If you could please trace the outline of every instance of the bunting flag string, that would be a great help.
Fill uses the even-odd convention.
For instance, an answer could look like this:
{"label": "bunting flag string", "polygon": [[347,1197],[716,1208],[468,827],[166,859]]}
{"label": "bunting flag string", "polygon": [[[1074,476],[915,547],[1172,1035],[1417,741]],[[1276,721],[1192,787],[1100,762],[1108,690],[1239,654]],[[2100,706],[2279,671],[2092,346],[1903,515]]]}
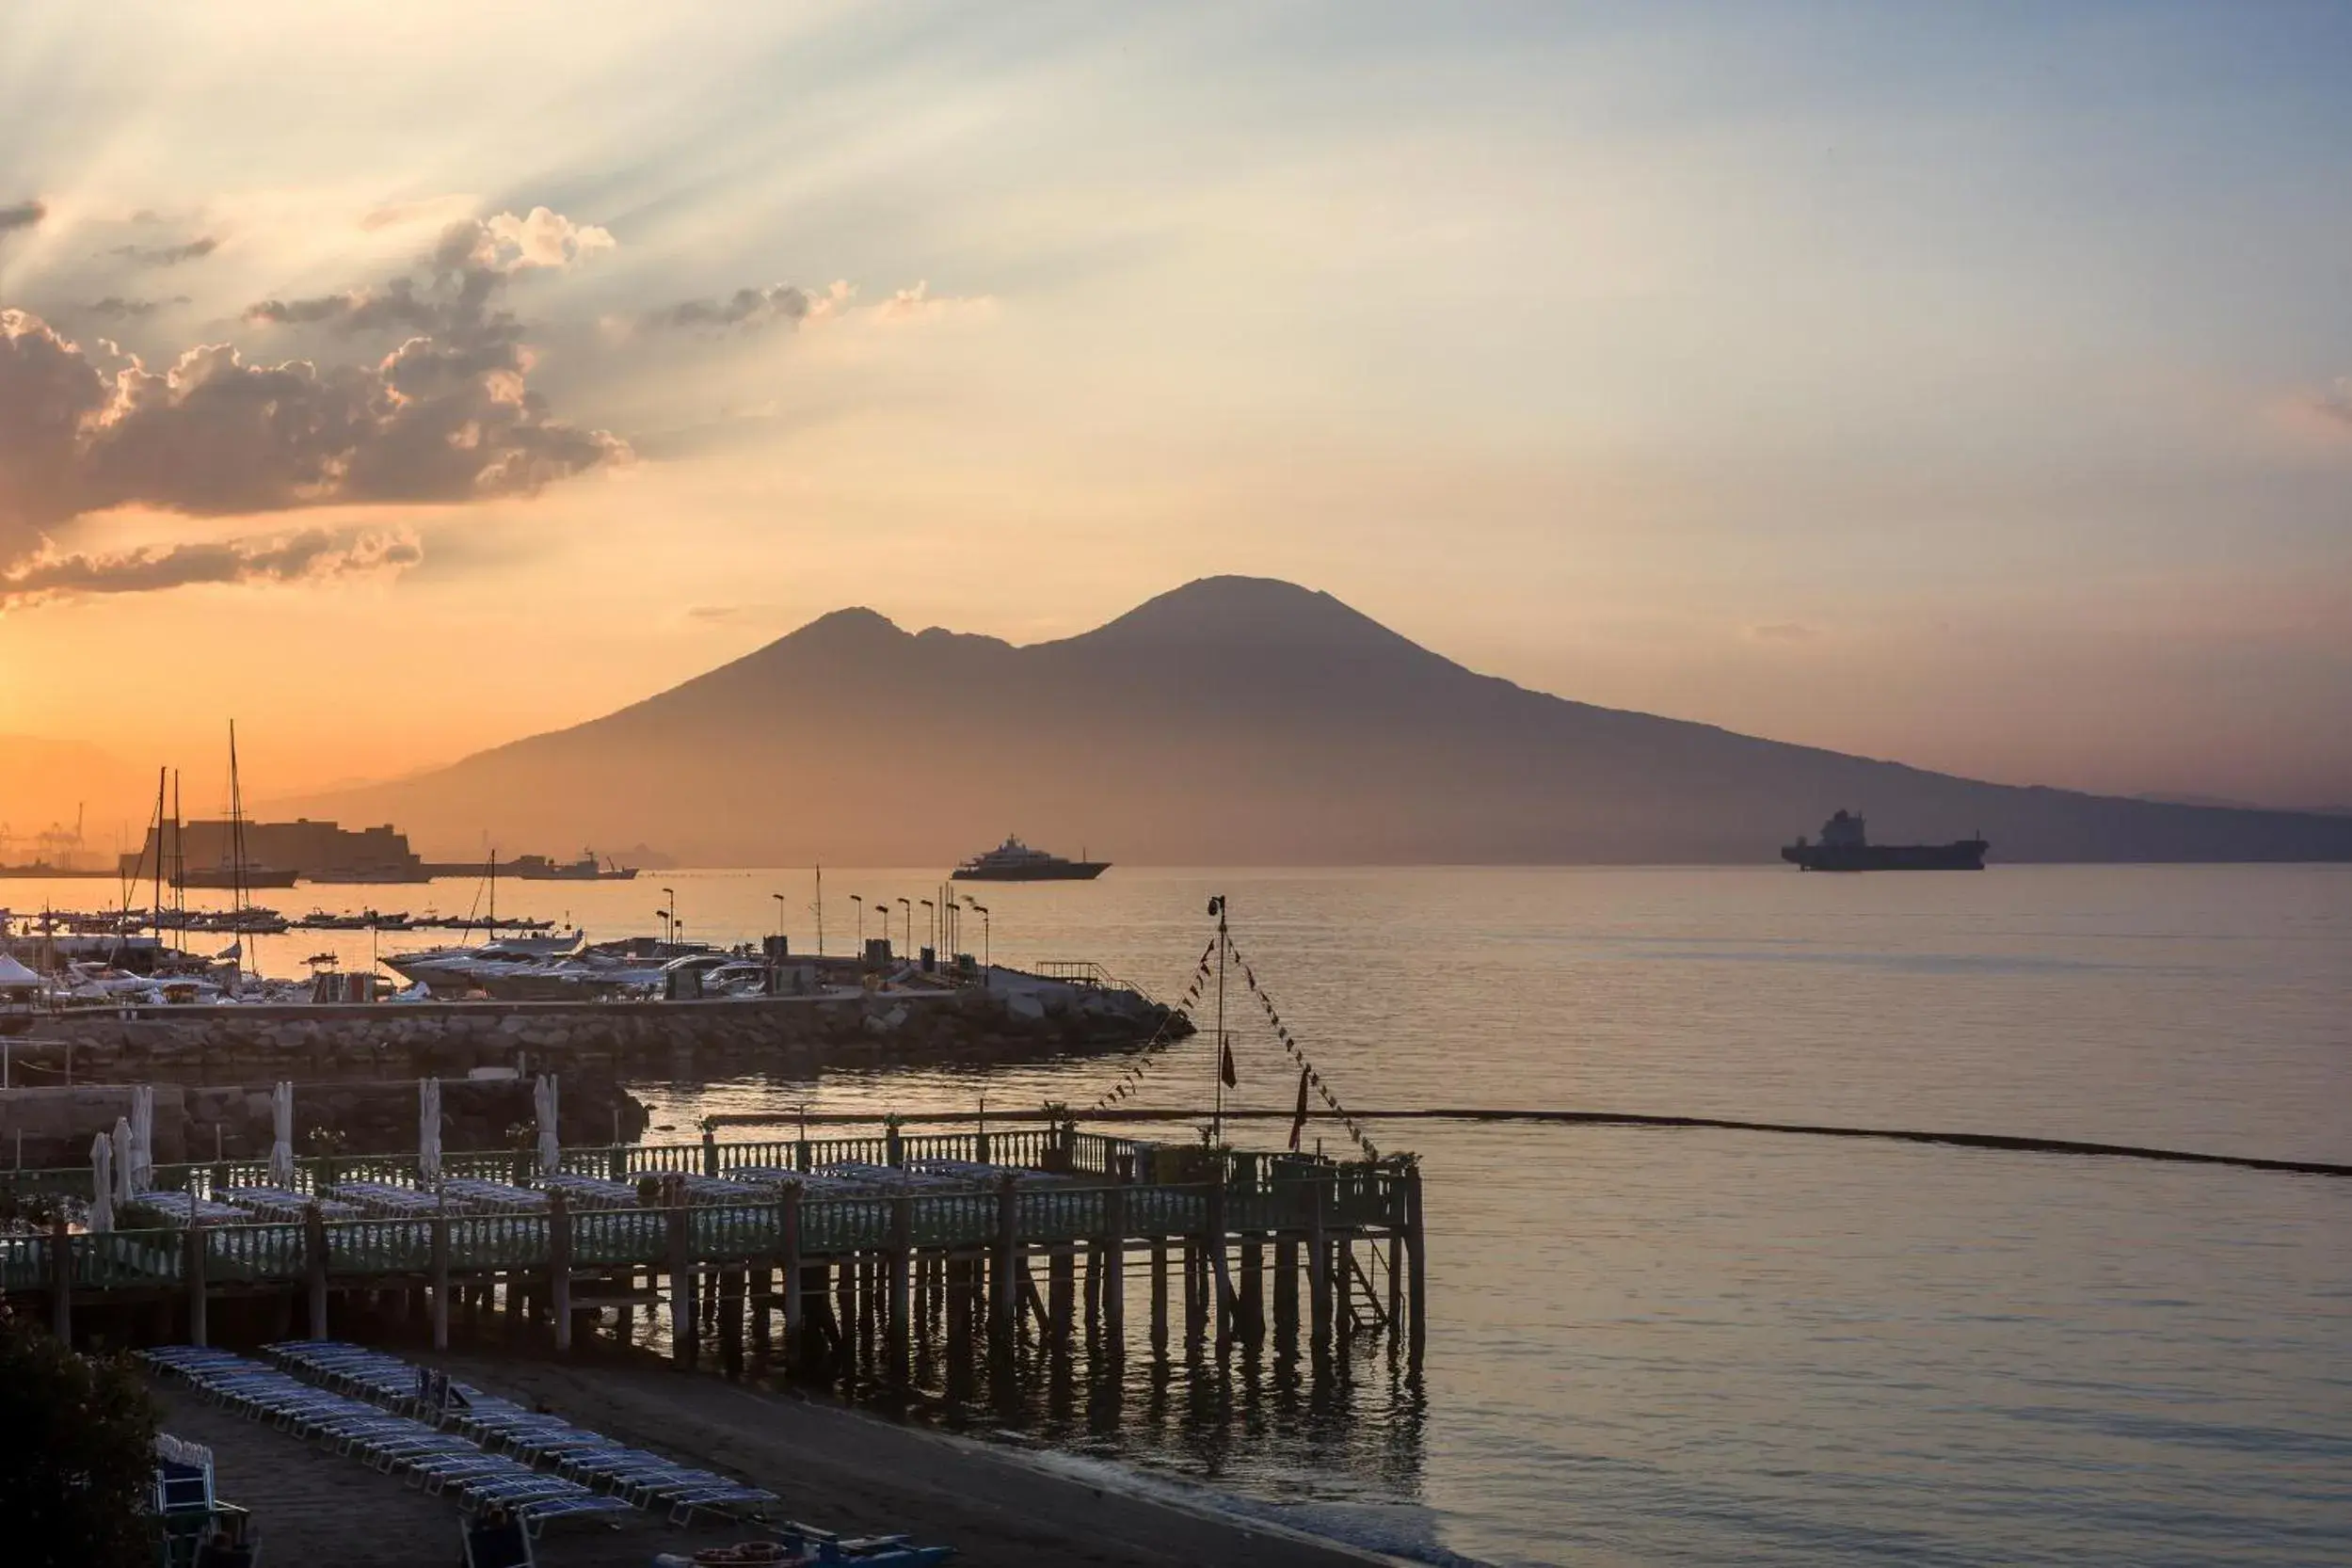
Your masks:
{"label": "bunting flag string", "polygon": [[1099,1112],[1132,1095],[1148,1069],[1172,1042],[1171,1028],[1179,1018],[1190,1024],[1192,1012],[1198,1001],[1211,971],[1217,945],[1213,937],[1205,947],[1181,1001],[1171,1010],[1141,1050],[1125,1063],[1115,1082],[1099,1096],[1091,1108]]}
{"label": "bunting flag string", "polygon": [[1253,967],[1243,958],[1228,935],[1224,938],[1226,952],[1240,969],[1252,994],[1256,998],[1276,1038],[1302,1071],[1301,1105],[1304,1109],[1305,1087],[1312,1086],[1362,1150],[1368,1160],[1378,1161],[1380,1154],[1354,1117],[1347,1112],[1283,1020],[1272,1000],[1257,982]]}

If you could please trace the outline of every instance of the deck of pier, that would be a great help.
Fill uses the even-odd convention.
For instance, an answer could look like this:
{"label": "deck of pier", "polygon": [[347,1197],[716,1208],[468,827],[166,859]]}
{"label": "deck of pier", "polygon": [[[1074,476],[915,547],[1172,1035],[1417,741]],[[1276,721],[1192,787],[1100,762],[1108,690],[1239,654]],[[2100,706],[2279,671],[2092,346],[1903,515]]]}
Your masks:
{"label": "deck of pier", "polygon": [[[1128,1343],[1128,1286],[1141,1265],[1152,1348],[1304,1338],[1319,1356],[1372,1334],[1418,1361],[1426,1319],[1418,1165],[1410,1157],[1357,1161],[1155,1145],[1061,1127],[915,1135],[891,1125],[873,1136],[565,1149],[558,1171],[638,1190],[594,1208],[553,1185],[527,1211],[474,1212],[449,1186],[468,1178],[528,1187],[540,1178],[536,1155],[501,1152],[444,1156],[439,1183],[422,1179],[412,1158],[319,1158],[297,1162],[293,1198],[312,1200],[295,1220],[211,1217],[200,1200],[185,1225],[0,1238],[0,1291],[67,1336],[98,1320],[109,1339],[207,1342],[217,1311],[269,1335],[300,1325],[325,1338],[343,1302],[428,1323],[435,1347],[448,1346],[452,1314],[493,1312],[549,1336],[559,1353],[612,1319],[624,1332],[633,1307],[666,1301],[671,1353],[694,1366],[711,1334],[721,1368],[739,1371],[744,1353],[800,1366],[855,1365],[899,1381],[916,1332],[937,1326],[950,1351],[1066,1345],[1077,1332],[1115,1358]],[[202,1200],[263,1183],[262,1166],[223,1162],[158,1168],[155,1187]],[[320,1202],[353,1181],[381,1182],[426,1212],[334,1219]],[[0,1173],[0,1187],[86,1189],[87,1172]]]}

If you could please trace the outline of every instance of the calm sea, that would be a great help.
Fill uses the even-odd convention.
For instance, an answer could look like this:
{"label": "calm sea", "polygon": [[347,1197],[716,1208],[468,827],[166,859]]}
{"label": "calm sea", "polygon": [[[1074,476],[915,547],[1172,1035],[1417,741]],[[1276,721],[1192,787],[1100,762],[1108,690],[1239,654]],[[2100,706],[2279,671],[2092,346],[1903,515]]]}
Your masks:
{"label": "calm sea", "polygon": [[[2105,1160],[1737,1133],[1432,1123],[1374,1128],[1381,1143],[1424,1156],[1432,1244],[1432,1338],[1418,1387],[1369,1354],[1344,1388],[1318,1388],[1281,1367],[1155,1370],[1144,1357],[1115,1390],[1047,1390],[1005,1422],[1070,1455],[1405,1556],[1496,1563],[2313,1563],[2352,1561],[2352,1180]],[[980,888],[999,960],[1090,959],[1166,997],[1180,993],[1208,933],[1207,897],[1229,897],[1236,938],[1308,1052],[1350,1103],[1588,1109],[2020,1133],[2352,1163],[2352,868],[1995,868],[1981,875],[1816,877],[1778,870],[1115,871],[1096,885]],[[916,1072],[635,1086],[680,1137],[709,1110],[902,1110],[1091,1101],[1111,1078],[1103,1062],[1071,1062],[986,1074]],[[501,908],[581,916],[598,936],[647,929],[667,886],[693,936],[735,939],[786,921],[797,948],[812,934],[807,872],[670,872],[624,886],[501,888]],[[841,952],[863,907],[937,895],[920,872],[827,872],[827,946]],[[1296,1083],[1245,999],[1234,1006],[1242,1104],[1287,1108]],[[1212,1060],[1205,1038],[1172,1052],[1144,1080],[1146,1104],[1206,1104]],[[340,889],[386,903],[465,904],[471,888]],[[330,944],[298,933],[261,944],[273,973]],[[95,903],[100,883],[38,889]]]}

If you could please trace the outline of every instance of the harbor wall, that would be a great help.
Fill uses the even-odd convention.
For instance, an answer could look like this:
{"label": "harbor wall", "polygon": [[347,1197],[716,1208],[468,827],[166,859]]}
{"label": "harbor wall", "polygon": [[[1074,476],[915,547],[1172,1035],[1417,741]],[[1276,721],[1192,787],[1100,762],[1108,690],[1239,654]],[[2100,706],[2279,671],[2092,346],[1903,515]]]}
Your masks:
{"label": "harbor wall", "polygon": [[1038,986],[1009,992],[979,989],[648,1002],[406,1002],[107,1008],[50,1014],[10,1047],[19,1082],[154,1081],[195,1085],[331,1080],[462,1079],[478,1070],[552,1071],[576,1079],[688,1078],[756,1071],[789,1076],[812,1075],[827,1067],[1006,1062],[1128,1048],[1159,1030],[1166,1012],[1131,993],[1079,986]]}

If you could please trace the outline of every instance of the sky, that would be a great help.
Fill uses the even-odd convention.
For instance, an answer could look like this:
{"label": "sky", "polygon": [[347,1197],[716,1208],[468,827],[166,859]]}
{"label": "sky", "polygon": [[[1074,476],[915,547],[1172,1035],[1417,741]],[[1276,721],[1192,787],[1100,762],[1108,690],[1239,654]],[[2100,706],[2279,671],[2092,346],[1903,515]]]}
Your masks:
{"label": "sky", "polygon": [[[235,716],[250,794],[395,776],[626,705],[845,604],[1024,642],[1075,633],[1192,577],[1236,571],[1301,581],[1471,666],[1557,694],[1993,779],[2299,805],[2352,802],[2352,13],[2338,6],[802,5],[256,4],[40,7],[11,19],[0,90],[0,734],[93,744],[138,770],[173,760],[209,778]],[[70,760],[41,770],[52,791],[84,788]]]}

